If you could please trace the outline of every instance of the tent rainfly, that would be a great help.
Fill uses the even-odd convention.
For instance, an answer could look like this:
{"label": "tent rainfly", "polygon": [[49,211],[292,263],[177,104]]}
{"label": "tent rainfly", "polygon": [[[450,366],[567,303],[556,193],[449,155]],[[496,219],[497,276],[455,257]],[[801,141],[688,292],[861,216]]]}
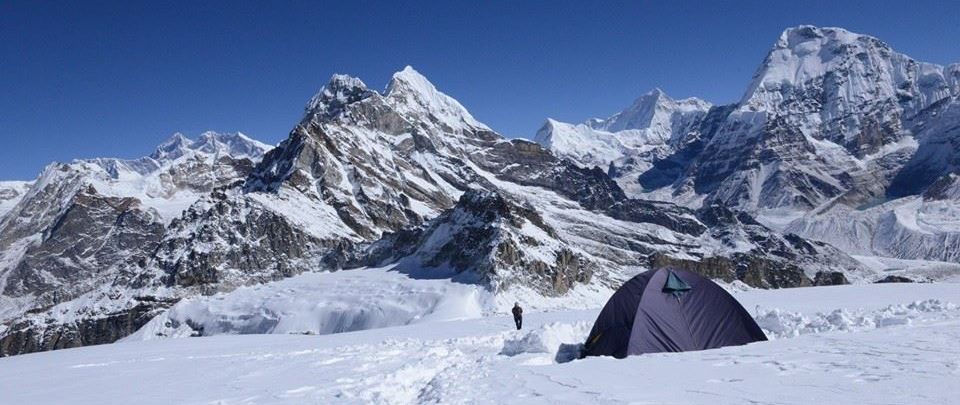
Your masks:
{"label": "tent rainfly", "polygon": [[765,335],[747,311],[724,289],[710,280],[690,271],[670,268],[646,271],[629,280],[615,292],[601,311],[584,346],[583,356],[612,356],[618,358],[645,353],[693,351],[738,345],[767,340]]}

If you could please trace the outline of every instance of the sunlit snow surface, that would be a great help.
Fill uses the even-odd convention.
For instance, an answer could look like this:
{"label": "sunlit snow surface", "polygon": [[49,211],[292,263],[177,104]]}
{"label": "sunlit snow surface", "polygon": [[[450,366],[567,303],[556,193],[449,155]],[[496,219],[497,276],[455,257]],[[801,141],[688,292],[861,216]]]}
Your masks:
{"label": "sunlit snow surface", "polygon": [[[295,334],[237,335],[140,341],[0,358],[0,403],[185,403],[189,404],[302,403],[742,403],[797,404],[822,403],[957,403],[960,369],[960,310],[950,302],[960,301],[960,284],[935,283],[931,284],[881,284],[757,291],[732,285],[735,297],[768,328],[769,342],[699,352],[645,355],[626,359],[594,358],[559,364],[554,361],[560,343],[578,343],[588,332],[599,309],[527,312],[523,331],[514,331],[511,318],[499,315],[457,320],[426,320],[402,326],[320,336]],[[436,279],[420,287],[462,296],[469,286],[443,285]],[[391,300],[403,296],[402,289],[411,287],[406,281],[397,295],[384,290],[357,301]],[[314,296],[336,297],[322,292],[328,285],[320,281],[315,292],[306,292],[296,299],[306,303]],[[439,319],[458,318],[449,313]],[[317,300],[316,305],[335,305]],[[387,279],[392,275],[370,275]]]}

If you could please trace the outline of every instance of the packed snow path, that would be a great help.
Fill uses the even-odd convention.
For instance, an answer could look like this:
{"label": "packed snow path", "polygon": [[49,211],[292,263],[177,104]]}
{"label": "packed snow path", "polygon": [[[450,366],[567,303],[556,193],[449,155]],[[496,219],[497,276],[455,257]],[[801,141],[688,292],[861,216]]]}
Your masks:
{"label": "packed snow path", "polygon": [[622,360],[594,358],[558,364],[553,359],[560,342],[575,343],[586,335],[598,310],[532,313],[525,317],[525,331],[516,332],[509,317],[490,317],[468,320],[418,323],[406,326],[321,336],[289,335],[231,335],[132,342],[10,357],[0,360],[0,403],[187,403],[206,404],[289,403],[711,403],[807,404],[811,403],[956,404],[960,395],[960,309],[947,301],[960,302],[960,284],[900,284],[737,292],[736,297],[769,328],[783,328],[778,336],[801,335],[738,347],[688,353],[643,355]]}

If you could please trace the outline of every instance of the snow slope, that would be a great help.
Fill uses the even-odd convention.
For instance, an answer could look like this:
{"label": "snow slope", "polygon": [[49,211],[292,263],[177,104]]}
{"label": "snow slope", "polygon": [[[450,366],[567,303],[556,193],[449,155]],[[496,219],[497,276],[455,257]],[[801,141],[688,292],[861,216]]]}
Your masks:
{"label": "snow slope", "polygon": [[960,368],[960,310],[946,301],[960,298],[960,284],[879,284],[777,290],[748,290],[733,293],[744,306],[757,315],[776,339],[746,346],[688,353],[643,355],[622,360],[594,358],[559,364],[555,361],[559,344],[583,340],[599,309],[527,313],[524,331],[513,331],[509,317],[496,316],[465,320],[425,322],[404,326],[322,336],[292,334],[225,336],[120,343],[0,358],[0,403],[57,403],[68,397],[75,404],[130,402],[200,404],[299,403],[684,403],[722,404],[748,402],[770,404],[849,403],[957,403],[956,381]]}
{"label": "snow slope", "polygon": [[22,181],[0,181],[0,217],[2,217],[8,212],[21,200],[23,196],[28,190],[31,184],[30,182]]}
{"label": "snow slope", "polygon": [[827,242],[851,254],[870,255],[904,259],[920,259],[935,260],[955,263],[960,262],[960,198],[930,199],[919,196],[907,196],[864,209],[856,209],[840,205],[832,207],[824,212],[811,212],[791,222],[783,228],[785,232],[794,233],[806,238]]}

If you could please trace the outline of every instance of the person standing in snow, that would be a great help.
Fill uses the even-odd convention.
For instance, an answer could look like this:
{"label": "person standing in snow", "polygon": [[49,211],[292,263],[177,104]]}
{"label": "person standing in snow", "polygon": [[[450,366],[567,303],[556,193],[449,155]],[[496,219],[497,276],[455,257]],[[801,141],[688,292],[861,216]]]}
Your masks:
{"label": "person standing in snow", "polygon": [[515,302],[515,304],[512,310],[517,330],[520,330],[522,326],[522,317],[523,309],[520,307],[518,302]]}

